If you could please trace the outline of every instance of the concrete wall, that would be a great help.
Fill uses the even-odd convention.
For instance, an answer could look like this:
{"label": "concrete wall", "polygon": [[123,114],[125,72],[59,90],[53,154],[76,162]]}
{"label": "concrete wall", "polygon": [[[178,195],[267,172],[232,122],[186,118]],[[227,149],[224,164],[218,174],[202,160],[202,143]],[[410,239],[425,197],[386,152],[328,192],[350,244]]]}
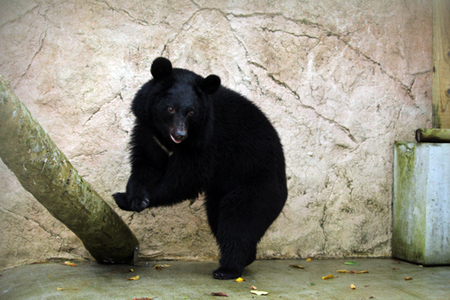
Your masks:
{"label": "concrete wall", "polygon": [[[0,73],[8,79],[17,94],[87,181],[117,210],[110,193],[124,190],[129,171],[127,147],[133,120],[129,105],[137,89],[150,78],[149,68],[154,58],[161,55],[170,58],[175,66],[188,68],[202,75],[218,74],[225,85],[247,96],[260,106],[273,122],[281,137],[287,161],[289,199],[283,213],[260,243],[258,258],[275,258],[365,256],[390,256],[393,146],[395,140],[413,140],[415,128],[431,126],[431,61],[432,15],[431,2],[426,0],[390,1],[323,0],[251,1],[182,0],[178,1],[58,0],[12,1],[0,0]],[[0,161],[0,267],[40,260],[51,257],[89,257],[80,241],[41,206],[33,197],[23,190],[11,172]],[[168,208],[159,208],[137,213],[119,212],[134,231],[148,253],[158,253],[163,257],[198,259],[218,258],[217,248],[208,228],[201,200]]]}

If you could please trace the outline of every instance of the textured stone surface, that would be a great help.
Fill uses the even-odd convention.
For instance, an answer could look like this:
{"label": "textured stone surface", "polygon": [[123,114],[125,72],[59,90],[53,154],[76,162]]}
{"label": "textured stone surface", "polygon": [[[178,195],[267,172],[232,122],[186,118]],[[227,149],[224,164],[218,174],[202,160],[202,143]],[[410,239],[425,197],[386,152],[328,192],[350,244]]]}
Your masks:
{"label": "textured stone surface", "polygon": [[[161,55],[170,58],[175,66],[187,68],[204,75],[214,73],[220,76],[225,85],[240,92],[257,103],[273,122],[281,137],[287,161],[289,199],[283,213],[263,239],[259,248],[259,258],[320,256],[325,257],[360,256],[390,256],[393,146],[394,140],[413,140],[415,128],[431,126],[431,48],[432,14],[430,1],[293,1],[142,1],[12,1],[0,0],[0,73],[8,79],[17,94],[84,178],[118,211],[109,194],[124,189],[129,172],[127,145],[133,121],[129,106],[136,90],[150,78],[149,67],[154,58]],[[10,171],[0,163],[0,234],[4,242],[0,243],[0,267],[38,260],[53,256],[88,257],[80,241],[25,192]],[[137,213],[119,212],[134,231],[143,248],[167,258],[176,257],[195,259],[217,258],[217,248],[208,228],[201,200],[168,208],[159,208]]]}

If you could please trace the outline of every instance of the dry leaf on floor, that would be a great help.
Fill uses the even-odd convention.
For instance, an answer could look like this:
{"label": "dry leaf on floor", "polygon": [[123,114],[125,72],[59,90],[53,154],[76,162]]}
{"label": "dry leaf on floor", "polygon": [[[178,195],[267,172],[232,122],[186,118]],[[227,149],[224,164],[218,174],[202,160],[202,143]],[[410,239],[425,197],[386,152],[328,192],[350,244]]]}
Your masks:
{"label": "dry leaf on floor", "polygon": [[140,275],[137,275],[137,276],[129,278],[127,279],[132,281],[135,280],[139,280],[140,279]]}
{"label": "dry leaf on floor", "polygon": [[296,265],[292,264],[294,265],[290,265],[291,267],[300,269],[304,269],[304,267],[300,265]]}
{"label": "dry leaf on floor", "polygon": [[333,274],[329,274],[329,275],[322,277],[323,280],[330,279],[334,278],[335,276]]}
{"label": "dry leaf on floor", "polygon": [[217,296],[228,297],[228,295],[226,293],[222,292],[219,292],[215,293],[211,293],[212,296]]}
{"label": "dry leaf on floor", "polygon": [[170,265],[164,264],[159,264],[161,265],[156,265],[155,264],[154,269],[158,270],[162,270],[164,268],[170,267]]}
{"label": "dry leaf on floor", "polygon": [[57,288],[58,291],[70,291],[81,290],[79,288]]}
{"label": "dry leaf on floor", "polygon": [[352,290],[356,289],[356,286],[353,284],[351,284],[350,287]]}
{"label": "dry leaf on floor", "polygon": [[406,277],[403,279],[408,280],[412,280],[414,278],[410,277]]}
{"label": "dry leaf on floor", "polygon": [[257,287],[253,285],[250,287],[250,290],[257,290]]}
{"label": "dry leaf on floor", "polygon": [[357,274],[359,274],[370,273],[368,271],[364,270],[362,271],[358,271]]}
{"label": "dry leaf on floor", "polygon": [[74,263],[72,263],[68,261],[66,261],[63,265],[71,266],[76,267],[78,266]]}
{"label": "dry leaf on floor", "polygon": [[238,282],[241,282],[246,281],[241,277],[238,278],[234,281]]}
{"label": "dry leaf on floor", "polygon": [[268,295],[269,293],[265,291],[250,290],[252,291],[250,292],[259,296],[264,295]]}
{"label": "dry leaf on floor", "polygon": [[49,262],[46,261],[39,261],[37,262],[30,263],[33,265],[36,264],[44,264]]}
{"label": "dry leaf on floor", "polygon": [[340,273],[349,273],[349,271],[345,270],[338,270],[335,272]]}

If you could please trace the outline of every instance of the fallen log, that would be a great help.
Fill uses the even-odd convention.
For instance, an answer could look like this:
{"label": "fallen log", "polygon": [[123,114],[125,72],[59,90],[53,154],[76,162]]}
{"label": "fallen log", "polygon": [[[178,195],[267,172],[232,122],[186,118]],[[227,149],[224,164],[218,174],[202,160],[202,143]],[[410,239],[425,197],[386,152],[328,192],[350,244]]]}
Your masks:
{"label": "fallen log", "polygon": [[15,174],[22,186],[36,198],[54,217],[60,221],[79,237],[85,247],[98,262],[107,263],[129,263],[137,258],[138,240],[124,222],[115,212],[81,176],[50,138],[46,132],[10,88],[9,84],[0,74],[0,157],[7,167]]}

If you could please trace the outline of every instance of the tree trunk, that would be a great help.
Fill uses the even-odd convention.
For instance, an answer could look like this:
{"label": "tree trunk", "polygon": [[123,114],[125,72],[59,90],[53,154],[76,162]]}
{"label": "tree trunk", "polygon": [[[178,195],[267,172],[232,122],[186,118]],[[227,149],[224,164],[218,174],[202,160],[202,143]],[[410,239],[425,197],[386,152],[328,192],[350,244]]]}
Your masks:
{"label": "tree trunk", "polygon": [[24,105],[11,90],[8,82],[0,74],[0,157],[9,169],[16,175],[22,186],[36,198],[53,216],[64,224],[79,237],[88,251],[98,262],[111,263],[128,263],[132,261],[138,248],[138,241],[127,225],[123,221],[112,209],[89,185],[77,172],[64,154],[60,151],[37,121],[30,113]]}

